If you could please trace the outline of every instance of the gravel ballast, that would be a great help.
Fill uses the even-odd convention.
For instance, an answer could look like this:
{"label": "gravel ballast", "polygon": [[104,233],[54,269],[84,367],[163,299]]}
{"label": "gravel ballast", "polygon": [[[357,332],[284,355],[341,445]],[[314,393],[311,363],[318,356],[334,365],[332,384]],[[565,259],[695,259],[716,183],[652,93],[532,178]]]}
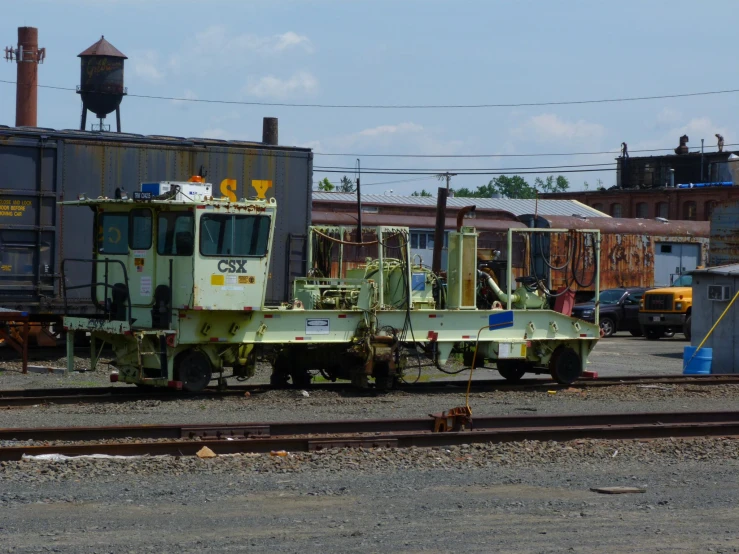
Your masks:
{"label": "gravel ballast", "polygon": [[[574,441],[570,443],[530,442],[435,449],[332,450],[321,454],[230,456],[206,460],[194,458],[150,458],[126,460],[25,461],[0,464],[0,526],[4,548],[14,552],[193,552],[210,551],[303,552],[496,552],[735,552],[739,545],[736,502],[737,440],[696,439],[687,441]],[[606,486],[635,486],[645,490],[644,494],[600,495],[589,489]]]}

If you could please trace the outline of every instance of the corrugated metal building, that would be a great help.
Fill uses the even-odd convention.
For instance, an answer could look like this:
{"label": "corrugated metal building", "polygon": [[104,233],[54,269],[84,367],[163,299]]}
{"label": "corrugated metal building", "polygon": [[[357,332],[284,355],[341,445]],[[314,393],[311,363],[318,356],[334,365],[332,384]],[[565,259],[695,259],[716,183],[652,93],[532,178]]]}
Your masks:
{"label": "corrugated metal building", "polygon": [[[601,288],[669,286],[677,275],[690,272],[698,266],[705,266],[708,258],[708,222],[666,221],[639,219],[593,218],[587,219],[557,216],[539,216],[527,215],[518,218],[530,227],[573,229],[598,229],[601,233]],[[558,267],[565,265],[570,253],[567,235],[554,234],[550,240],[544,239],[541,253],[535,248],[535,257],[548,256],[551,265]],[[591,281],[594,269],[591,253],[592,248],[584,248],[585,260],[579,280],[585,284]],[[565,273],[552,271],[552,286],[556,289],[564,284]],[[543,263],[537,264],[537,273],[544,274],[545,270]]]}
{"label": "corrugated metal building", "polygon": [[715,208],[710,223],[710,259],[709,264],[713,266],[739,263],[739,201],[735,201],[720,203]]}
{"label": "corrugated metal building", "polygon": [[[498,250],[503,254],[506,250],[506,233],[509,228],[525,227],[516,216],[536,212],[540,214],[592,217],[608,217],[602,213],[576,201],[566,200],[539,200],[496,198],[460,198],[454,197],[447,200],[446,231],[456,229],[456,214],[462,207],[476,205],[475,213],[468,214],[469,224],[475,226],[480,233],[478,245],[482,249]],[[362,195],[362,214],[363,226],[396,225],[409,227],[411,231],[411,251],[413,256],[428,265],[432,259],[437,199],[433,197],[425,197],[382,195]],[[354,193],[314,192],[312,218],[313,224],[340,225],[353,226],[357,224],[357,199]],[[523,267],[522,249],[512,262],[515,267]],[[442,267],[446,266],[446,239],[442,255]],[[520,235],[515,239],[522,244]]]}
{"label": "corrugated metal building", "polygon": [[[691,326],[692,330],[692,346],[698,346],[727,307],[739,288],[739,264],[732,264],[693,271],[693,301]],[[734,304],[705,343],[703,347],[712,348],[712,373],[739,373],[739,335],[736,331],[739,327],[739,305]]]}
{"label": "corrugated metal building", "polygon": [[[310,218],[313,156],[310,149],[269,145],[257,142],[224,141],[207,139],[25,128],[0,127],[0,306],[38,312],[59,313],[62,306],[60,296],[60,263],[62,258],[91,258],[93,246],[92,213],[82,208],[57,206],[57,201],[76,199],[82,192],[93,198],[100,195],[112,197],[117,186],[132,192],[144,181],[184,181],[201,172],[217,193],[235,199],[260,195],[278,200],[278,213],[266,300],[273,304],[288,299],[292,277],[305,274],[304,243]],[[79,263],[75,272],[66,276],[69,283],[82,284],[90,280],[90,274]],[[80,295],[78,309],[84,309],[90,304]]]}

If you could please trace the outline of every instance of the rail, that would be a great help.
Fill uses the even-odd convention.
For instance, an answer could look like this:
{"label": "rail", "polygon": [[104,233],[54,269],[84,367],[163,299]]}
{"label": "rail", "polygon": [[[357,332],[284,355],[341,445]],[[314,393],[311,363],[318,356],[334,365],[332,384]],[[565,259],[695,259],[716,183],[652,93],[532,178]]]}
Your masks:
{"label": "rail", "polygon": [[[304,422],[204,424],[13,429],[0,429],[0,439],[6,446],[0,448],[0,461],[18,460],[25,456],[59,454],[72,456],[98,454],[131,456],[150,455],[165,455],[180,456],[193,455],[205,445],[217,454],[250,453],[264,453],[279,450],[296,452],[352,447],[433,447],[488,442],[499,443],[529,440],[562,441],[581,439],[647,439],[675,437],[735,436],[739,433],[739,411],[721,412],[686,412],[487,417],[476,418],[465,427],[438,427],[439,416],[414,419],[360,420]],[[13,444],[23,441],[34,441],[33,445]],[[51,444],[35,445],[36,441],[51,441]]]}

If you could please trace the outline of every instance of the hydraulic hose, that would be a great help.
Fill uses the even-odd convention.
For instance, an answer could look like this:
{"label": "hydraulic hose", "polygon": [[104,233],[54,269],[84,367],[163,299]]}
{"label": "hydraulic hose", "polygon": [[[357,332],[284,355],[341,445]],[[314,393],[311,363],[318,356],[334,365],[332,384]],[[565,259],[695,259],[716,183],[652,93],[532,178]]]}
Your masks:
{"label": "hydraulic hose", "polygon": [[[493,291],[502,303],[508,303],[508,296],[498,285],[492,278],[491,276],[480,270],[477,270],[478,277],[484,280],[487,284]],[[518,302],[520,299],[518,295],[512,292],[510,300],[512,304]]]}

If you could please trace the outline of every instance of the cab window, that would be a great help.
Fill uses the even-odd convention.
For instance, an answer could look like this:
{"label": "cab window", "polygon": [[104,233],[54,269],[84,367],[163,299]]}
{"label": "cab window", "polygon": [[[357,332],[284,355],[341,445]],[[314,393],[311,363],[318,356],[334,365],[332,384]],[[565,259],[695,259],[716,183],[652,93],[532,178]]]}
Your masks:
{"label": "cab window", "polygon": [[130,228],[129,245],[132,250],[147,250],[151,248],[152,244],[152,215],[150,209],[135,209],[130,212]]}
{"label": "cab window", "polygon": [[99,236],[99,253],[119,255],[121,254],[128,255],[129,224],[129,212],[105,212],[100,215]]}
{"label": "cab window", "polygon": [[172,256],[192,256],[194,248],[194,218],[192,213],[188,212],[160,212],[158,218],[157,252],[159,255]]}
{"label": "cab window", "polygon": [[203,214],[200,220],[200,253],[205,256],[232,257],[261,257],[266,255],[270,226],[270,219],[266,216],[225,214]]}

